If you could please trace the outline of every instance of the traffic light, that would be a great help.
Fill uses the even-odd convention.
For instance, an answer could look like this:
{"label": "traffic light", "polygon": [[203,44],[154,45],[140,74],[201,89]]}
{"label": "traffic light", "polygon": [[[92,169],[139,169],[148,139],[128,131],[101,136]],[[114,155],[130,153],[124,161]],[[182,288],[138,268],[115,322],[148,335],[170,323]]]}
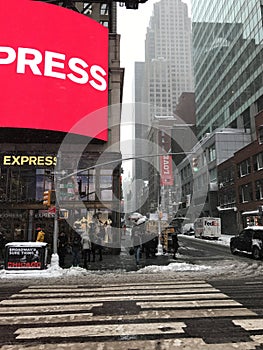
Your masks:
{"label": "traffic light", "polygon": [[193,172],[197,172],[199,170],[198,159],[199,158],[193,157],[192,160],[192,166]]}
{"label": "traffic light", "polygon": [[43,197],[43,205],[48,206],[48,208],[51,204],[51,195],[52,191],[50,190],[46,190],[45,192],[44,190]]}

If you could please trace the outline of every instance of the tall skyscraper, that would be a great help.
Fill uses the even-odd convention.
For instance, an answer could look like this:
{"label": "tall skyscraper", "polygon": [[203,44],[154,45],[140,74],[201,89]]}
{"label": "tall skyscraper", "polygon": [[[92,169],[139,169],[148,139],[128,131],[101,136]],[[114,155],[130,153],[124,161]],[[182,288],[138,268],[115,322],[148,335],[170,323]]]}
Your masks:
{"label": "tall skyscraper", "polygon": [[263,0],[192,0],[193,28],[193,49],[196,103],[197,107],[196,116],[197,130],[199,138],[219,127],[242,128],[253,134],[255,129],[254,124],[254,117],[263,107],[263,68],[262,64],[263,52]]}
{"label": "tall skyscraper", "polygon": [[[135,64],[135,91],[136,101],[144,102],[143,111],[139,108],[135,109],[135,136],[138,135],[145,140],[149,140],[150,144],[146,146],[139,142],[136,138],[135,154],[157,154],[163,149],[166,153],[171,147],[170,136],[168,145],[166,141],[164,146],[164,140],[171,132],[175,119],[174,117],[179,98],[183,92],[194,92],[191,42],[191,21],[188,15],[188,10],[187,5],[180,0],[162,0],[154,4],[154,8],[147,30],[145,42],[145,62]],[[135,168],[136,179],[147,179],[149,182],[149,202],[151,205],[151,209],[155,210],[158,201],[159,181],[158,173],[160,165],[160,159],[156,157],[146,159],[147,165],[142,161],[136,161]],[[158,131],[159,123],[166,126],[165,132]],[[149,127],[142,127],[139,123],[146,123]],[[148,173],[146,177],[144,175],[146,169]],[[153,127],[150,131],[151,124]],[[142,75],[142,68],[144,71]],[[137,95],[140,93],[141,97]],[[146,150],[147,147],[151,149]]]}
{"label": "tall skyscraper", "polygon": [[182,92],[193,92],[194,88],[193,79],[192,59],[191,48],[191,21],[188,15],[188,10],[187,5],[180,0],[162,0],[155,4],[152,16],[147,31],[145,43],[145,69],[144,92],[143,101],[150,104],[150,114],[152,118],[161,115],[170,115],[174,112],[180,96]]}

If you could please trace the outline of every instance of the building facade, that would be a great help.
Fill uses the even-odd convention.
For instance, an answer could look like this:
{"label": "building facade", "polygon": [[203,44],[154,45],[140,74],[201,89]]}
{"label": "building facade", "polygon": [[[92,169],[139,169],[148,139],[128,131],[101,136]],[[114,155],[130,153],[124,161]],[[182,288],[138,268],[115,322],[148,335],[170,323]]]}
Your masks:
{"label": "building facade", "polygon": [[[69,211],[69,220],[59,220],[60,229],[70,232],[73,222],[83,217],[89,219],[95,212],[102,212],[104,219],[110,218],[115,228],[120,226],[121,185],[120,181],[121,175],[121,154],[119,149],[121,108],[124,71],[120,66],[120,37],[116,32],[116,3],[111,4],[85,3],[76,1],[73,8],[67,11],[74,10],[91,17],[109,28],[109,55],[108,59],[109,63],[108,112],[108,124],[109,130],[108,141],[103,141],[96,138],[92,139],[84,136],[75,135],[67,155],[69,167],[62,170],[68,175],[73,169],[83,169],[74,180],[70,178],[61,186],[60,193],[63,197],[63,201]],[[32,129],[24,129],[0,127],[0,141],[1,145],[0,160],[0,226],[5,234],[8,241],[19,240],[35,240],[35,231],[38,226],[42,227],[46,232],[46,240],[52,245],[52,240],[54,221],[54,210],[43,205],[43,191],[55,190],[54,175],[58,160],[57,155],[65,136],[64,132]],[[92,167],[103,153],[105,162],[117,162],[97,168]],[[80,149],[84,149],[79,164],[77,164],[76,155]],[[79,209],[76,204],[75,199],[82,205]],[[84,41],[82,45],[89,45]],[[63,5],[61,1],[57,5]]]}
{"label": "building facade", "polygon": [[[223,162],[232,157],[235,152],[250,143],[250,135],[246,134],[243,130],[231,129],[222,129],[218,129],[202,138],[202,140],[192,148],[191,154],[184,159],[178,166],[177,178],[176,182],[178,185],[175,194],[175,200],[177,204],[177,216],[187,217],[192,222],[200,216],[207,217],[218,217],[220,210],[218,207],[218,168]],[[230,196],[230,192],[227,194]]]}
{"label": "building facade", "polygon": [[234,153],[233,157],[219,165],[218,170],[219,202],[219,210],[223,225],[223,230],[230,230],[232,234],[250,225],[262,225],[263,185],[263,130],[262,126],[263,122],[263,111],[256,116],[256,139],[245,147]]}
{"label": "building facade", "polygon": [[254,117],[262,109],[263,101],[263,89],[262,80],[263,74],[262,59],[263,55],[262,0],[218,0],[192,0],[193,28],[193,52],[197,113],[196,111],[197,131],[199,139],[219,127],[226,127],[243,129],[255,136],[255,128]]}

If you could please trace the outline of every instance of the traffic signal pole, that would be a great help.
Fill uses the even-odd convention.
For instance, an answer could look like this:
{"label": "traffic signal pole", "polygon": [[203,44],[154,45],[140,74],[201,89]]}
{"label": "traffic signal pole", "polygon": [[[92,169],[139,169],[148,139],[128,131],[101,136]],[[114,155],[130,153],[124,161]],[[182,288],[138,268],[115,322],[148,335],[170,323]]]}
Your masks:
{"label": "traffic signal pole", "polygon": [[61,167],[61,156],[60,152],[58,152],[57,157],[57,165],[58,169],[57,173],[54,178],[56,184],[55,188],[56,188],[55,211],[54,221],[53,238],[53,252],[51,258],[51,266],[55,266],[58,267],[59,265],[59,261],[58,250],[57,248],[58,244],[59,218],[59,197],[60,193]]}

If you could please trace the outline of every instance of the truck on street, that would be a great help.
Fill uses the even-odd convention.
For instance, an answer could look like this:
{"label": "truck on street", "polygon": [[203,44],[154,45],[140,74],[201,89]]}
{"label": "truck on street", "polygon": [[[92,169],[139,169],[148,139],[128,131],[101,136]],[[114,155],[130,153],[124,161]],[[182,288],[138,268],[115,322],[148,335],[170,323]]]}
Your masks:
{"label": "truck on street", "polygon": [[200,217],[202,218],[197,218],[194,223],[194,225],[195,237],[202,238],[218,239],[221,235],[221,220],[220,218],[208,217]]}

